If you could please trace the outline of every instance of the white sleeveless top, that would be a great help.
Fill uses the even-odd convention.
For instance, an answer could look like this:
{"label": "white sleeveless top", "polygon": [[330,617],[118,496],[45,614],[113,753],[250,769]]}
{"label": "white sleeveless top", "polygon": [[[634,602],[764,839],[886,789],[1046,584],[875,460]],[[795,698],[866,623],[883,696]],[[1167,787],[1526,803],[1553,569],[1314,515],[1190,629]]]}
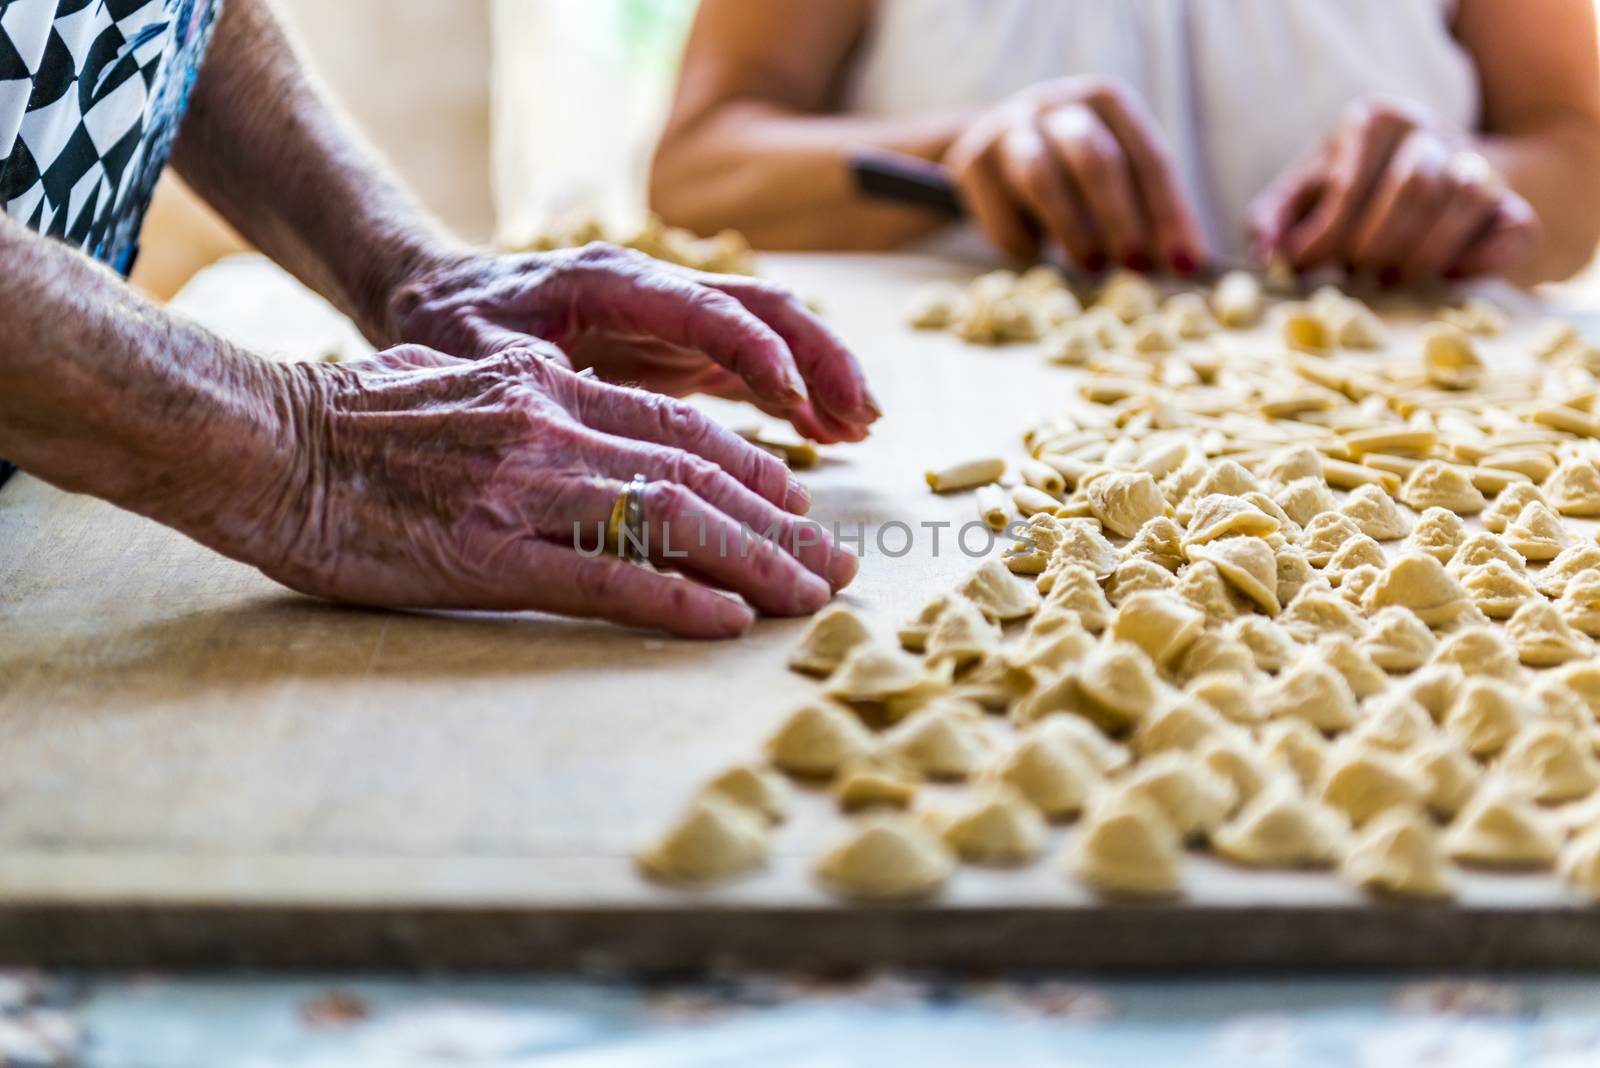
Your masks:
{"label": "white sleeveless top", "polygon": [[1373,92],[1404,97],[1423,106],[1451,128],[1474,130],[1479,118],[1479,86],[1473,62],[1451,34],[1454,0],[877,0],[877,12],[847,85],[847,109],[857,113],[894,116],[988,104],[1042,80],[1071,75],[1102,75],[1120,80],[1138,93],[1164,131],[1214,252],[1235,258],[1245,250],[1249,203],[1286,167],[1325,136],[1347,102]]}

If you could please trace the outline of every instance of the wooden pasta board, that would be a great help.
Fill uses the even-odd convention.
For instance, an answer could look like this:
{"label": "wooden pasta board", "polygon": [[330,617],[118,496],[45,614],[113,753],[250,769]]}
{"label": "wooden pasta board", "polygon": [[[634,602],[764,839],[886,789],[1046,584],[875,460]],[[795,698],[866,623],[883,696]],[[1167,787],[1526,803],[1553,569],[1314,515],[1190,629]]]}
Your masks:
{"label": "wooden pasta board", "polygon": [[[699,645],[563,619],[379,613],[304,600],[152,523],[21,476],[0,492],[0,961],[64,965],[680,967],[722,963],[825,967],[887,965],[1127,967],[1600,965],[1600,916],[1548,876],[1467,876],[1457,903],[1402,906],[1373,903],[1325,874],[1247,874],[1196,856],[1186,901],[1148,908],[1097,901],[1061,872],[1059,831],[1045,860],[1022,872],[961,871],[937,900],[893,909],[842,906],[811,883],[807,865],[839,826],[825,797],[804,795],[767,871],[713,892],[672,891],[639,880],[629,859],[708,775],[758,753],[761,740],[814,685],[782,668],[804,622],[766,620],[743,642]],[[971,270],[913,257],[772,257],[769,272],[815,298],[864,360],[889,413],[869,445],[835,450],[812,476],[818,519],[851,525],[970,520],[971,497],[933,498],[920,479],[929,464],[994,451],[1016,455],[1018,430],[1071,394],[1073,375],[1044,365],[1032,346],[987,351],[899,325],[908,285]],[[228,262],[198,279],[178,305],[260,347],[303,358],[347,343],[344,326],[274,269],[251,259]],[[907,555],[890,557],[869,542],[862,576],[845,598],[887,628],[975,565],[944,537],[937,557],[925,530]]]}

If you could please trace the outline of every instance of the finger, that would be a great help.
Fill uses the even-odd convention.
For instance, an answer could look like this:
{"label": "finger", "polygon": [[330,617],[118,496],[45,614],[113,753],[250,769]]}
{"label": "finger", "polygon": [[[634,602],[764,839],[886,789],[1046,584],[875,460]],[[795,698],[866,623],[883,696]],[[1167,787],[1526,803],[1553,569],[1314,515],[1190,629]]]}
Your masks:
{"label": "finger", "polygon": [[[640,552],[657,567],[669,567],[739,594],[760,611],[783,616],[810,614],[824,606],[833,594],[828,584],[805,568],[797,558],[763,536],[764,528],[746,528],[682,483],[659,478],[646,484],[640,497],[642,526],[626,546]],[[618,498],[626,489],[626,481],[601,478],[567,478],[559,493],[557,512],[576,525],[571,528],[575,549],[591,550],[599,544]],[[558,532],[540,531],[547,536],[561,536]]]}
{"label": "finger", "polygon": [[621,625],[668,631],[682,637],[696,639],[725,639],[745,633],[756,618],[749,607],[690,579],[662,574],[606,555],[584,555],[568,547],[532,539],[520,539],[503,547],[491,564],[494,577],[479,594],[434,608],[464,607],[505,611],[537,610],[575,617],[604,619]]}
{"label": "finger", "polygon": [[1153,265],[1149,229],[1134,188],[1132,172],[1122,147],[1096,113],[1086,106],[1072,106],[1049,111],[1042,120],[1049,144],[1085,201],[1111,259],[1135,270],[1149,270]]}
{"label": "finger", "polygon": [[851,351],[829,327],[802,305],[789,290],[767,283],[745,279],[716,277],[707,283],[729,294],[769,325],[783,339],[808,386],[812,405],[845,425],[867,426],[882,416],[881,406],[868,387],[863,370]]}
{"label": "finger", "polygon": [[1462,278],[1484,275],[1507,275],[1527,261],[1537,247],[1540,233],[1540,224],[1530,205],[1520,196],[1504,190],[1494,217],[1482,235],[1473,241],[1459,259],[1447,269],[1447,277]]}
{"label": "finger", "polygon": [[347,366],[358,367],[365,365],[374,365],[392,371],[430,370],[456,366],[470,361],[419,345],[401,345],[393,348],[376,352],[362,360],[349,361]]}
{"label": "finger", "polygon": [[1179,273],[1189,273],[1207,258],[1206,242],[1195,211],[1178,178],[1176,164],[1155,121],[1138,99],[1106,85],[1086,99],[1121,146],[1132,172],[1135,188],[1150,226],[1154,254]]}
{"label": "finger", "polygon": [[1443,146],[1432,137],[1411,136],[1391,158],[1390,165],[1380,180],[1368,207],[1355,228],[1349,248],[1350,257],[1358,264],[1378,266],[1390,281],[1399,281],[1400,266],[1408,250],[1423,238],[1441,213],[1449,191],[1445,171],[1448,161]]}
{"label": "finger", "polygon": [[1010,188],[1045,229],[1062,247],[1073,261],[1082,264],[1105,262],[1105,253],[1086,208],[1079,200],[1066,171],[1045,139],[1039,127],[1018,124],[1007,131],[998,148],[1001,169]]}
{"label": "finger", "polygon": [[1402,265],[1405,273],[1412,278],[1442,275],[1463,256],[1476,238],[1485,233],[1495,216],[1496,202],[1493,192],[1478,182],[1453,184],[1438,217],[1405,258]]}
{"label": "finger", "polygon": [[706,461],[682,451],[641,444],[631,440],[595,434],[580,444],[590,468],[622,481],[642,473],[649,479],[681,485],[736,524],[742,523],[757,533],[771,532],[773,541],[791,550],[799,564],[837,590],[853,579],[860,565],[852,555],[837,548],[818,524],[806,521],[779,510]]}
{"label": "finger", "polygon": [[1365,107],[1357,116],[1348,121],[1335,140],[1328,163],[1323,194],[1312,213],[1292,230],[1285,244],[1292,265],[1304,269],[1334,260],[1345,246],[1348,232],[1363,210],[1396,147],[1413,126],[1409,118],[1389,108]]}
{"label": "finger", "polygon": [[995,139],[975,151],[964,146],[965,136],[946,158],[954,179],[976,223],[990,241],[1007,255],[1019,260],[1031,261],[1037,257],[1039,250],[1038,236],[1027,223],[1023,212],[1008,191],[998,159],[998,133]]}
{"label": "finger", "polygon": [[1257,198],[1250,208],[1250,227],[1252,247],[1258,260],[1264,263],[1283,251],[1284,236],[1314,209],[1324,190],[1319,166],[1307,164],[1296,168],[1270,187]]}
{"label": "finger", "polygon": [[665,396],[588,379],[575,378],[570,385],[572,412],[587,426],[608,435],[650,442],[693,453],[717,465],[721,470],[769,502],[803,515],[809,506],[809,494],[778,459],[746,442],[689,404]]}

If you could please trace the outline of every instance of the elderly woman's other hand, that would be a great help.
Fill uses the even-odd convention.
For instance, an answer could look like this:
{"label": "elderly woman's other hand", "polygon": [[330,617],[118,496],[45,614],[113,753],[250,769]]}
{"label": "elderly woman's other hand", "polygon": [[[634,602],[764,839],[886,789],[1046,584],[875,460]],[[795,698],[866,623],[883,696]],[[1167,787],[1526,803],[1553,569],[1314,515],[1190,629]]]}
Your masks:
{"label": "elderly woman's other hand", "polygon": [[1138,271],[1162,267],[1189,274],[1205,260],[1206,246],[1192,206],[1176,174],[1173,159],[1156,124],[1140,101],[1126,88],[1106,79],[1073,77],[1047,82],[1016,94],[984,113],[958,138],[945,157],[979,225],[994,244],[1012,257],[1036,259],[1042,235],[1055,239],[1075,262],[1094,271],[1115,263]]}
{"label": "elderly woman's other hand", "polygon": [[391,297],[389,337],[461,356],[484,356],[542,338],[558,346],[578,369],[591,368],[603,378],[677,396],[698,392],[749,401],[792,424],[801,434],[823,443],[861,440],[881,413],[848,349],[786,289],[760,279],[693,272],[614,245],[595,244],[579,249],[515,256],[465,255],[425,267]]}
{"label": "elderly woman's other hand", "polygon": [[[579,376],[549,345],[527,342],[471,362],[412,345],[346,365],[299,365],[278,371],[292,460],[267,486],[251,487],[253,542],[227,548],[293,589],[337,600],[392,607],[551,611],[710,638],[736,635],[751,625],[754,610],[782,616],[814,612],[855,575],[857,561],[800,518],[808,498],[782,465],[680,401]],[[664,574],[597,552],[620,494],[639,473],[648,481],[639,500],[650,558],[679,574]]]}
{"label": "elderly woman's other hand", "polygon": [[1386,285],[1431,277],[1459,278],[1511,272],[1537,249],[1540,223],[1528,202],[1511,189],[1463,134],[1440,129],[1424,111],[1400,101],[1369,98],[1350,105],[1324,143],[1286,173],[1255,202],[1252,221],[1257,250],[1263,260],[1279,255],[1299,271],[1330,265],[1375,272]]}

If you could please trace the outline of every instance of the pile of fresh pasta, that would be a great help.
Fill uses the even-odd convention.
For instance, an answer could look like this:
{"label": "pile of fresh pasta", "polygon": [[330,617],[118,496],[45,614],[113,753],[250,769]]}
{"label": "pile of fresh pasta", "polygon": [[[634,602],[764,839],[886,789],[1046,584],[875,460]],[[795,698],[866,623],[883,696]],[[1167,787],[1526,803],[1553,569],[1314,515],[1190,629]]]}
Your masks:
{"label": "pile of fresh pasta", "polygon": [[1460,868],[1556,870],[1579,892],[1600,899],[1600,662],[1600,547],[1587,527],[1600,513],[1600,354],[1563,321],[1511,338],[1501,310],[1478,299],[1440,309],[1426,329],[1403,340],[1364,303],[1328,287],[1303,300],[1277,300],[1250,274],[1228,274],[1208,293],[1165,294],[1136,275],[1116,275],[1085,304],[1051,268],[918,291],[910,323],[979,343],[1031,342],[1079,375],[1074,403],[1021,433],[1024,455],[968,458],[926,474],[934,493],[971,493],[976,516],[1015,541],[888,636],[843,606],[817,616],[789,664],[819,680],[819,691],[772,734],[762,761],[731,769],[705,786],[677,824],[639,858],[644,871],[665,881],[716,882],[761,866],[794,781],[830,791],[843,818],[838,843],[815,861],[816,877],[841,896],[878,901],[933,895],[961,864],[1022,867],[1041,862],[1052,825],[1070,825],[1059,862],[1068,876],[1108,896],[1180,897],[1191,849],[1246,868],[1328,868],[1372,893],[1434,899],[1454,894]]}

